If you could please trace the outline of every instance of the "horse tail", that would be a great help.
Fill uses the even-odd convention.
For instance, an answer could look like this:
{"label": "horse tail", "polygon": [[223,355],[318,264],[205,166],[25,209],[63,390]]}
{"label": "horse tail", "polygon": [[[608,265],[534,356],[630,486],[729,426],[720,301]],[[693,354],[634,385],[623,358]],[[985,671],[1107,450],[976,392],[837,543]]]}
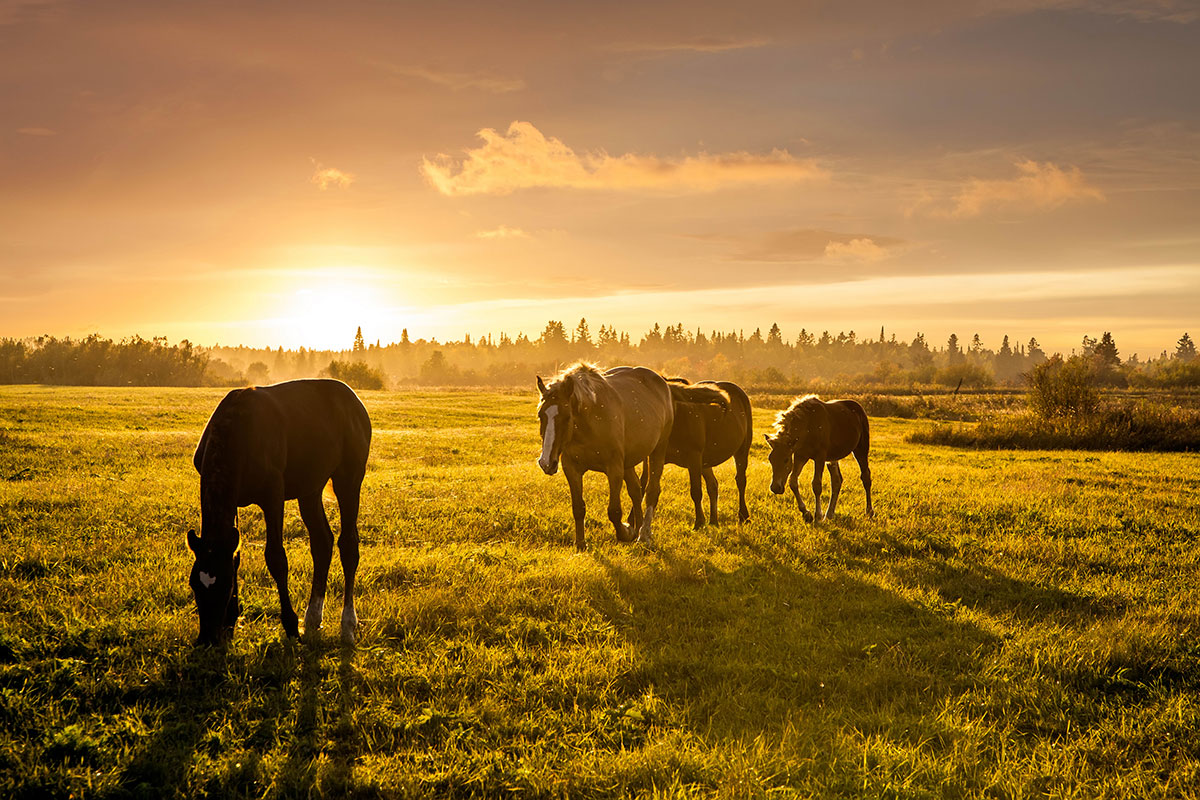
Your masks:
{"label": "horse tail", "polygon": [[701,385],[687,385],[671,382],[669,386],[673,402],[677,404],[682,403],[712,405],[717,405],[727,410],[730,406],[730,397],[724,390],[713,386]]}
{"label": "horse tail", "polygon": [[858,420],[861,429],[859,443],[855,450],[856,454],[860,452],[864,458],[869,452],[870,444],[869,423],[869,419],[865,411],[861,405],[855,401],[850,401],[855,416]]}

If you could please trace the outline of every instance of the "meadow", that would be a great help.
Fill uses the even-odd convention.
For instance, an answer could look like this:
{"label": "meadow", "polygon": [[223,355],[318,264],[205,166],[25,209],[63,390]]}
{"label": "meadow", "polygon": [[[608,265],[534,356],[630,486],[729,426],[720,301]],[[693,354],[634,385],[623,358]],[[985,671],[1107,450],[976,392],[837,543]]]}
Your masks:
{"label": "meadow", "polygon": [[[190,458],[205,421],[224,390],[0,386],[0,797],[624,797],[628,796],[1029,798],[1034,797],[1196,797],[1200,791],[1200,501],[1200,454],[960,450],[905,440],[930,421],[872,417],[876,519],[867,520],[856,466],[848,459],[838,519],[804,525],[789,498],[771,496],[762,435],[787,397],[755,396],[757,442],[750,461],[750,522],[738,527],[731,463],[721,467],[721,523],[694,532],[684,470],[667,466],[654,550],[616,543],[604,515],[604,480],[587,477],[589,553],[576,554],[565,480],[539,471],[535,393],[361,392],[376,429],[362,506],[357,647],[336,642],[342,576],[335,557],[324,640],[296,642],[283,638],[274,587],[263,564],[261,513],[241,511],[243,619],[229,648],[198,648],[185,532],[199,524],[198,479]],[[293,601],[303,616],[311,570],[306,533],[291,502],[285,526]]]}

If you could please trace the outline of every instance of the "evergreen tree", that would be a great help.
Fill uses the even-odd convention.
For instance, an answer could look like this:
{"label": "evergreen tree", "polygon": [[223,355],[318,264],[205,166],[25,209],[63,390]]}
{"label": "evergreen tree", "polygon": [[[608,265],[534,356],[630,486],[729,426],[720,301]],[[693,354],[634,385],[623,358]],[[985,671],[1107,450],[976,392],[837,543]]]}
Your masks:
{"label": "evergreen tree", "polygon": [[1196,358],[1196,348],[1195,344],[1187,332],[1185,332],[1177,342],[1177,348],[1174,357],[1184,362],[1190,362]]}
{"label": "evergreen tree", "polygon": [[777,323],[773,323],[769,331],[767,339],[767,343],[769,346],[781,348],[783,344],[781,331]]}
{"label": "evergreen tree", "polygon": [[591,338],[586,318],[581,318],[575,332],[575,344],[585,348],[590,348],[593,344]]}
{"label": "evergreen tree", "polygon": [[1112,368],[1119,366],[1120,362],[1117,348],[1111,332],[1106,331],[1093,349],[1093,353],[1097,360],[1102,366]]}
{"label": "evergreen tree", "polygon": [[354,354],[359,355],[363,354],[366,349],[364,339],[361,328],[361,325],[357,329],[352,349]]}

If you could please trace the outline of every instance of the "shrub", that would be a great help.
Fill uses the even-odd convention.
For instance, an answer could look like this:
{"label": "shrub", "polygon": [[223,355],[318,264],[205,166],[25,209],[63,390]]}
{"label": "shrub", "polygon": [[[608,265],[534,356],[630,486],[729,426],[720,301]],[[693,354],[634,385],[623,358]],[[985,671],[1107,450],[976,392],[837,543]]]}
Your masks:
{"label": "shrub", "polygon": [[342,361],[332,360],[324,372],[328,377],[340,380],[357,389],[384,389],[386,385],[386,375],[381,371],[372,367],[361,361]]}
{"label": "shrub", "polygon": [[1093,414],[1098,406],[1099,398],[1093,365],[1086,359],[1074,355],[1065,361],[1057,354],[1035,367],[1025,376],[1030,385],[1028,400],[1030,408],[1040,417],[1047,420],[1062,416],[1077,417]]}
{"label": "shrub", "polygon": [[974,425],[937,425],[910,435],[907,440],[921,444],[934,444],[983,449],[1063,449],[1149,451],[1200,451],[1200,410],[1169,406],[1142,400],[1109,404],[1086,416],[1055,416],[1047,418],[1031,413],[1012,414]]}

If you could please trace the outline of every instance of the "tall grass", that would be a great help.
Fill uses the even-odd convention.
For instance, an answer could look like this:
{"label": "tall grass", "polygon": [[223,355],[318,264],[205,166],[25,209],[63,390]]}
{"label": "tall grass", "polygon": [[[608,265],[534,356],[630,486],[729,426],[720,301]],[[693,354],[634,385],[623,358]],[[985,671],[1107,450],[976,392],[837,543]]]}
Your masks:
{"label": "tall grass", "polygon": [[[604,512],[604,481],[587,479],[589,553],[575,556],[567,487],[532,465],[539,448],[533,394],[362,392],[376,429],[363,497],[358,646],[341,650],[332,624],[325,644],[282,639],[275,590],[263,564],[261,514],[241,511],[243,619],[228,650],[197,650],[184,532],[198,519],[197,479],[189,455],[220,390],[76,390],[0,387],[0,475],[25,475],[0,482],[0,796],[7,797],[862,797],[1189,797],[1200,783],[1200,609],[1196,455],[1183,454],[935,452],[904,440],[916,422],[872,419],[876,519],[867,521],[853,462],[847,462],[839,517],[816,527],[802,523],[789,500],[770,496],[763,446],[750,456],[750,523],[693,530],[685,471],[667,468],[654,551],[614,543]],[[294,506],[284,520],[293,599],[302,607],[312,569],[306,538]],[[726,519],[735,509],[732,470],[717,468]],[[335,624],[342,579],[335,565],[326,612]],[[764,407],[754,421],[764,431],[773,413]]]}

